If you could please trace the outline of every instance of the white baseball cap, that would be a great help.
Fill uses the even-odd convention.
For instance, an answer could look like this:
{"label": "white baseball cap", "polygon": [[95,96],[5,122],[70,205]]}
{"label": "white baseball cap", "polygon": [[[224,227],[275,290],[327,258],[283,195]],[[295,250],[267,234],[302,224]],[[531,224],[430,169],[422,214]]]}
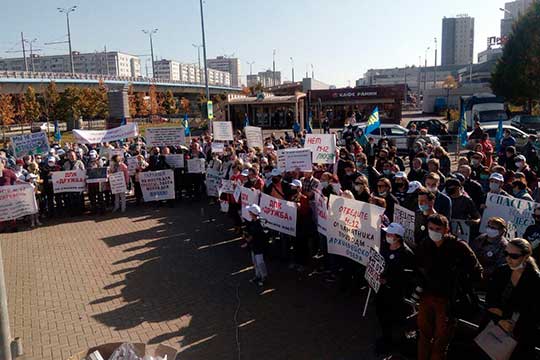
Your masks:
{"label": "white baseball cap", "polygon": [[282,173],[279,169],[275,168],[271,171],[270,175],[274,177],[275,176],[281,176],[282,174]]}
{"label": "white baseball cap", "polygon": [[420,182],[416,181],[413,181],[409,183],[409,187],[408,188],[407,193],[410,194],[414,192],[423,186],[422,185]]}
{"label": "white baseball cap", "polygon": [[502,174],[495,172],[490,175],[489,180],[493,180],[492,179],[497,181],[504,182],[504,178]]}
{"label": "white baseball cap", "polygon": [[394,177],[397,178],[407,178],[407,176],[405,172],[399,171],[401,172],[397,172]]}
{"label": "white baseball cap", "polygon": [[298,187],[302,188],[302,182],[300,180],[296,179],[295,179],[291,182],[291,186]]}
{"label": "white baseball cap", "polygon": [[253,204],[246,207],[246,209],[247,211],[256,215],[260,215],[261,211],[261,209],[257,204]]}
{"label": "white baseball cap", "polygon": [[241,177],[242,176],[246,177],[249,176],[249,171],[248,169],[244,169],[241,173]]}
{"label": "white baseball cap", "polygon": [[388,227],[381,229],[384,231],[389,234],[398,235],[401,237],[403,237],[405,233],[405,230],[401,224],[395,223],[390,223]]}

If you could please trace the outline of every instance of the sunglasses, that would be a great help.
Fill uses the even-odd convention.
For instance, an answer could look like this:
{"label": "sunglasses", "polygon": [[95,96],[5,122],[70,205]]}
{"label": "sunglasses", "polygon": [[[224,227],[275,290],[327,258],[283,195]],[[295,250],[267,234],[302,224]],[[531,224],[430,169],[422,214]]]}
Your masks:
{"label": "sunglasses", "polygon": [[504,251],[503,254],[506,257],[508,257],[512,259],[516,260],[524,256],[522,254],[510,253],[506,251]]}

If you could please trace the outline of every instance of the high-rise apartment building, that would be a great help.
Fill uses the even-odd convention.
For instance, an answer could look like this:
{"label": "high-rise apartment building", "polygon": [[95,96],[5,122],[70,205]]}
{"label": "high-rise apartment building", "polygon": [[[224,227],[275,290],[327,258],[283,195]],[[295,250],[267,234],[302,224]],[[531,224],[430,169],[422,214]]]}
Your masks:
{"label": "high-rise apartment building", "polygon": [[[188,83],[204,83],[204,71],[195,64],[186,64],[171,60],[161,59],[163,60],[155,61],[156,77],[157,79],[167,81],[180,81]],[[227,86],[231,86],[231,75],[227,72],[216,70],[209,68],[208,71],[208,79],[209,85]]]}
{"label": "high-rise apartment building", "polygon": [[[85,53],[73,52],[74,68],[74,73],[94,74],[116,76],[137,77],[141,77],[141,66],[139,57],[116,51],[104,52]],[[41,56],[35,54],[27,60],[29,71],[67,73],[71,72],[70,61],[69,55],[59,55]],[[0,59],[0,71],[25,71],[24,57],[19,58],[8,58]]]}
{"label": "high-rise apartment building", "polygon": [[457,17],[451,18],[443,18],[442,25],[442,40],[441,63],[443,66],[447,65],[468,64],[472,63],[474,50],[474,18],[464,15],[458,15]]}
{"label": "high-rise apartment building", "polygon": [[536,0],[518,0],[506,3],[505,2],[504,13],[504,17],[501,21],[501,38],[505,38],[511,33],[514,22],[522,16],[535,1]]}
{"label": "high-rise apartment building", "polygon": [[207,59],[207,65],[209,69],[213,69],[218,70],[224,72],[230,73],[231,77],[231,86],[235,87],[239,87],[241,83],[240,76],[240,62],[238,58],[230,58],[223,56],[219,56],[214,59]]}

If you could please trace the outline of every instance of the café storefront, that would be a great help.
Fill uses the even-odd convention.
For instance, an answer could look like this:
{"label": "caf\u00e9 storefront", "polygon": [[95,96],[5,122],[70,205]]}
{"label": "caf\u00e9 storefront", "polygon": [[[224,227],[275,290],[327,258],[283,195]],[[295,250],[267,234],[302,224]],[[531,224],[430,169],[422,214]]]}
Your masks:
{"label": "caf\u00e9 storefront", "polygon": [[228,101],[225,103],[228,120],[232,121],[234,129],[242,129],[247,115],[250,125],[261,127],[267,129],[291,129],[295,121],[298,121],[302,129],[304,128],[306,105],[306,94],[298,92],[295,95],[277,96],[269,94],[260,95],[255,97],[251,97],[238,95],[229,97]]}
{"label": "caf\u00e9 storefront", "polygon": [[406,85],[390,85],[388,86],[365,86],[353,88],[348,88],[324,90],[314,90],[308,91],[307,96],[314,119],[314,125],[318,126],[321,119],[328,117],[331,127],[343,127],[345,120],[354,114],[357,122],[365,122],[375,107],[378,106],[381,122],[386,123],[393,123],[400,124],[402,115],[402,102],[405,96],[406,90]]}

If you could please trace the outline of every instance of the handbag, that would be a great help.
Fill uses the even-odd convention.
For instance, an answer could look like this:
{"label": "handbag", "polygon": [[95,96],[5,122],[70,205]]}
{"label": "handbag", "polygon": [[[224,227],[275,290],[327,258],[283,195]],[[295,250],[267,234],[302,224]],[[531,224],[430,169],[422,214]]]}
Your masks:
{"label": "handbag", "polygon": [[509,360],[517,344],[516,340],[514,339],[499,326],[492,321],[491,320],[481,333],[474,340],[477,345],[493,360]]}

